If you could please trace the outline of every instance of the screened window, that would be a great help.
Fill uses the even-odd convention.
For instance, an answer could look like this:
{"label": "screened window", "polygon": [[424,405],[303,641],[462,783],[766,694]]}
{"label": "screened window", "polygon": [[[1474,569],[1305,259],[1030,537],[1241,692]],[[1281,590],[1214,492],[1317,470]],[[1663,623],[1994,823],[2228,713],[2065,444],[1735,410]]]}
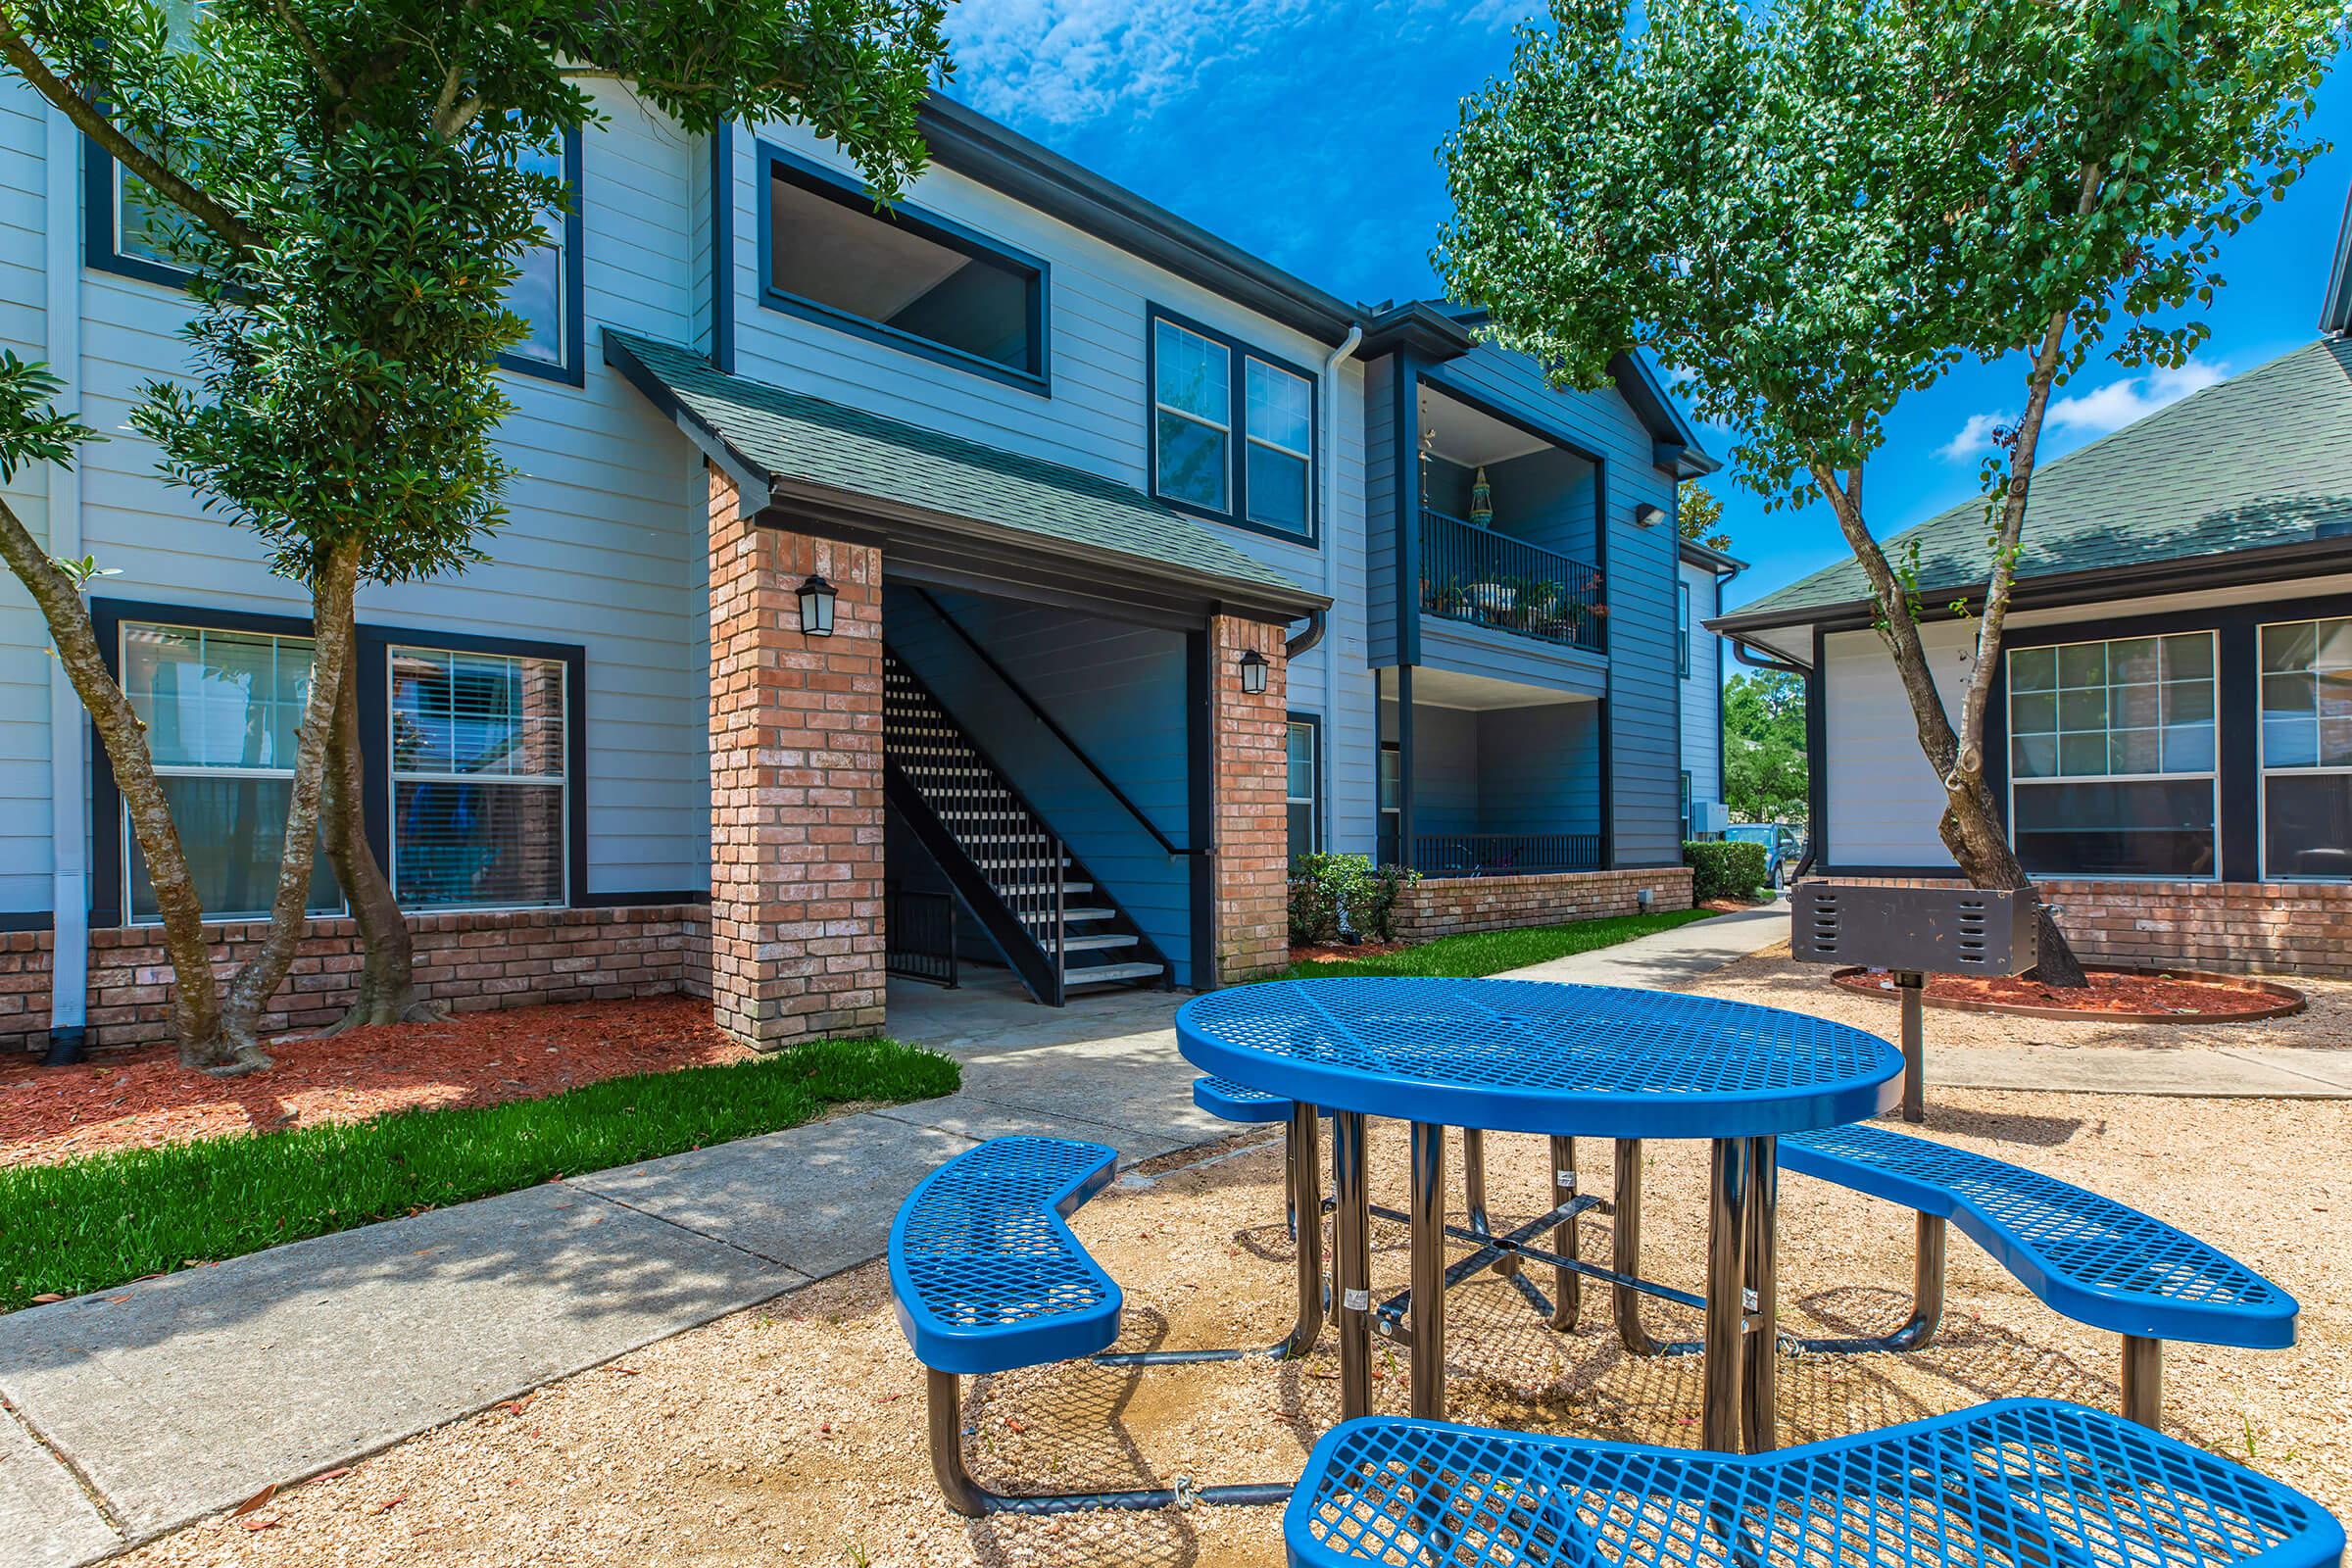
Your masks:
{"label": "screened window", "polygon": [[2336,618],[2269,625],[2261,628],[2262,710],[2261,733],[2263,875],[2278,879],[2342,879],[2352,875],[2352,619]]}
{"label": "screened window", "polygon": [[1039,379],[1045,374],[1044,268],[956,226],[904,208],[879,213],[868,194],[812,170],[771,156],[767,192],[768,302],[877,330],[906,346],[920,346],[999,371]]}
{"label": "screened window", "polygon": [[1154,433],[1156,485],[1160,495],[1212,512],[1227,512],[1230,475],[1231,405],[1231,353],[1224,345],[1163,319],[1154,322]]}
{"label": "screened window", "polygon": [[560,370],[575,363],[574,327],[569,307],[573,280],[570,272],[577,264],[577,216],[580,194],[575,158],[576,141],[560,150],[526,152],[517,162],[523,171],[565,181],[573,213],[551,209],[540,218],[549,239],[521,258],[518,273],[508,297],[508,307],[528,323],[528,333],[502,356],[511,367],[523,369]]}
{"label": "screened window", "polygon": [[[122,628],[121,666],[125,694],[147,727],[153,760],[208,919],[266,917],[274,895],[290,800],[297,736],[311,684],[312,643],[306,638],[126,621]],[[147,864],[123,810],[125,906],[134,924],[161,918]],[[337,912],[344,903],[322,853],[314,866],[308,906],[313,912]]]}
{"label": "screened window", "polygon": [[1317,851],[1319,769],[1317,752],[1317,724],[1311,720],[1294,720],[1287,725],[1287,778],[1288,851],[1293,858]]}
{"label": "screened window", "polygon": [[2046,875],[2213,877],[2217,871],[2214,639],[2208,631],[2014,650],[2009,655],[2012,838],[2027,871]]}
{"label": "screened window", "polygon": [[397,646],[389,651],[392,791],[392,879],[401,904],[408,908],[562,906],[566,898],[568,698],[565,664],[560,661]]}
{"label": "screened window", "polygon": [[1311,540],[1314,535],[1315,392],[1312,377],[1203,328],[1156,314],[1151,318],[1152,493],[1218,519],[1284,536]]}

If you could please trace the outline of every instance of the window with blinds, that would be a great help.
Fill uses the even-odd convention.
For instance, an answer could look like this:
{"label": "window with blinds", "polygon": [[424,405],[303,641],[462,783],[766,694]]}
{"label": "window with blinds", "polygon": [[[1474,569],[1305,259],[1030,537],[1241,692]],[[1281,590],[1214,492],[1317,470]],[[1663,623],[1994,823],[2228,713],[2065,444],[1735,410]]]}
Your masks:
{"label": "window with blinds", "polygon": [[392,813],[392,879],[401,905],[413,908],[562,906],[567,900],[569,694],[566,665],[560,661],[396,645],[389,651]]}

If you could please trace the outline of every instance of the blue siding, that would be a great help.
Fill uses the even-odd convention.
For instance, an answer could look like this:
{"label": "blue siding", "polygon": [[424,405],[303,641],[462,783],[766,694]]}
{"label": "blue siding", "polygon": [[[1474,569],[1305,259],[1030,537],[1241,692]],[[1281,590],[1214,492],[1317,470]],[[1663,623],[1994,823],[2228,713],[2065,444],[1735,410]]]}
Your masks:
{"label": "blue siding", "polygon": [[[939,603],[1179,848],[1186,845],[1187,804],[1184,641],[1182,634],[999,599],[938,592]],[[1178,985],[1191,983],[1189,862],[1169,856],[1080,761],[911,590],[892,587],[885,594],[885,636],[890,647],[935,693],[1169,959]]]}
{"label": "blue siding", "polygon": [[1397,662],[1396,603],[1395,512],[1398,465],[1396,447],[1396,393],[1398,359],[1391,354],[1368,364],[1364,377],[1364,408],[1366,494],[1364,512],[1367,560],[1367,607],[1366,629],[1369,662],[1373,666],[1388,667]]}
{"label": "blue siding", "polygon": [[1485,711],[1478,715],[1481,761],[1480,831],[1490,833],[1597,832],[1600,824],[1600,728],[1598,704],[1580,703]]}

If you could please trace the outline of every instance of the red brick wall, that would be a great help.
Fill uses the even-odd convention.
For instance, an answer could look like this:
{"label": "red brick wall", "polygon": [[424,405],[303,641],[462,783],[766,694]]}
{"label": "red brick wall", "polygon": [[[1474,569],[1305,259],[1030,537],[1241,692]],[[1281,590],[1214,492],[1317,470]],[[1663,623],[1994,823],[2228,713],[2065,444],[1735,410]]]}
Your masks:
{"label": "red brick wall", "polygon": [[[1229,983],[1281,968],[1288,962],[1287,885],[1288,880],[1286,655],[1283,627],[1221,615],[1211,622],[1211,730],[1214,754],[1217,977]],[[1244,693],[1239,659],[1252,648],[1269,662],[1267,691],[1255,697]]]}
{"label": "red brick wall", "polygon": [[[713,468],[710,477],[711,992],[715,1017],[732,1035],[762,1049],[880,1028],[884,1003],[881,610],[882,564],[879,550],[757,525],[738,515],[735,486]],[[810,573],[821,573],[837,590],[834,635],[817,639],[802,634],[796,590]]]}
{"label": "red brick wall", "polygon": [[1397,938],[1406,941],[1421,941],[1451,934],[1554,924],[1638,911],[1640,891],[1650,890],[1653,910],[1689,909],[1692,903],[1692,873],[1690,867],[1421,880],[1401,890],[1393,917]]}
{"label": "red brick wall", "polygon": [[[426,996],[463,1010],[707,992],[709,963],[706,912],[693,905],[514,911],[458,911],[412,915],[418,985]],[[91,932],[86,1043],[94,1047],[124,1047],[169,1041],[171,969],[158,931],[140,926]],[[316,1029],[336,1021],[351,1003],[360,963],[354,921],[311,920],[287,979],[265,1018],[264,1033]],[[45,1049],[49,1020],[50,932],[0,936],[0,1050]],[[267,929],[260,921],[209,926],[217,971],[224,982]]]}
{"label": "red brick wall", "polygon": [[[2079,956],[2088,963],[2352,978],[2352,886],[2328,884],[2152,882],[2067,880],[2035,884]],[[1851,879],[1918,886],[1950,885],[1958,879]]]}

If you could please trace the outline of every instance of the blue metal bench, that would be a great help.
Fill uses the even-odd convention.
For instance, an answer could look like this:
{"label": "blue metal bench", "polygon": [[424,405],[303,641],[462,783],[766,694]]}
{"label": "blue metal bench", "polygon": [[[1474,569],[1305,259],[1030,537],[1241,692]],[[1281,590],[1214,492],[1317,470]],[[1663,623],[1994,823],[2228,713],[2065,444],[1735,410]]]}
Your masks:
{"label": "blue metal bench", "polygon": [[1953,1221],[2052,1309],[2085,1324],[2123,1335],[2123,1411],[2132,1419],[2154,1427],[2160,1416],[2162,1341],[2179,1340],[2252,1348],[2283,1348],[2294,1343],[2298,1303],[2286,1292],[2196,1238],[2125,1204],[2062,1181],[1986,1156],[1866,1123],[1782,1137],[1778,1154],[1783,1168],[1847,1187],[1919,1211],[1914,1311],[1900,1330],[1872,1340],[1798,1341],[1803,1350],[1906,1349],[1930,1344],[1942,1308],[1945,1220]]}
{"label": "blue metal bench", "polygon": [[2341,1526],[2313,1499],[2241,1466],[2104,1412],[2044,1399],[2008,1399],[1875,1432],[1763,1454],[1737,1455],[1513,1433],[1396,1418],[1350,1420],[1327,1434],[1313,1450],[1283,1523],[1293,1565],[1383,1564],[1434,1568],[1715,1568],[1732,1563],[1782,1568],[2334,1568],[2346,1544]]}
{"label": "blue metal bench", "polygon": [[934,1472],[950,1507],[970,1517],[996,1512],[1042,1514],[1079,1510],[1156,1508],[1195,1499],[1232,1504],[1270,1504],[1288,1499],[1288,1486],[1191,1487],[1073,1494],[1005,1495],[982,1489],[963,1464],[959,1378],[1088,1357],[1102,1365],[1141,1366],[1238,1358],[1252,1351],[1161,1351],[1108,1354],[1120,1329],[1121,1291],[1070,1231],[1066,1218],[1111,1183],[1117,1152],[1102,1144],[1024,1136],[993,1139],[952,1159],[919,1183],[901,1207],[889,1234],[888,1258],[895,1314],[926,1375],[929,1444]]}

